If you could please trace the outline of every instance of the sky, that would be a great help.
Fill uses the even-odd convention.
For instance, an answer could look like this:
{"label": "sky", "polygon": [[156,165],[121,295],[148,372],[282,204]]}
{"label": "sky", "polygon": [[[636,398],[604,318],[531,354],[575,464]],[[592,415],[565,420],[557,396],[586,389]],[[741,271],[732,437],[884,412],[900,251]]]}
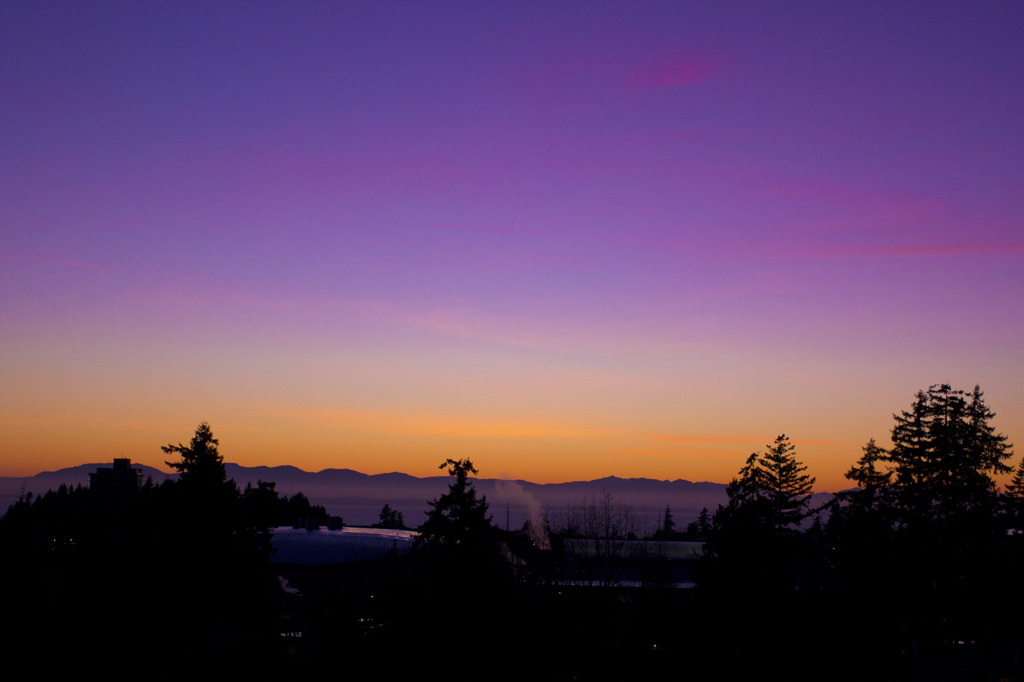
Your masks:
{"label": "sky", "polygon": [[71,2],[6,0],[0,11],[0,475],[19,476],[118,457],[162,467],[161,444],[187,442],[199,421],[209,421],[230,463],[436,475],[444,459],[470,457],[483,477],[558,482],[611,476],[727,482],[749,456],[785,432],[820,490],[838,490],[869,437],[886,445],[895,413],[910,407],[916,392],[938,383],[983,390],[998,430],[1017,443],[1024,435],[1024,8],[1020,2],[264,2]]}

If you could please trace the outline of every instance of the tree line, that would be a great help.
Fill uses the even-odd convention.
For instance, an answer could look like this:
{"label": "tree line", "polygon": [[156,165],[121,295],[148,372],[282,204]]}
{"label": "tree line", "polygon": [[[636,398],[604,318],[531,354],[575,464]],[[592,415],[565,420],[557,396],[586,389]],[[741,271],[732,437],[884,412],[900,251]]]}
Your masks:
{"label": "tree line", "polygon": [[[789,589],[814,581],[860,583],[870,579],[872,571],[862,564],[866,557],[883,558],[887,581],[897,577],[905,589],[918,582],[942,589],[955,579],[961,586],[981,579],[993,553],[1017,546],[1012,534],[1019,524],[1024,501],[1024,461],[1006,489],[1000,489],[995,477],[1011,473],[1012,444],[990,424],[994,416],[978,386],[969,392],[942,383],[918,392],[910,409],[895,414],[888,450],[870,438],[858,460],[844,475],[854,485],[817,510],[810,505],[813,478],[795,455],[795,446],[782,434],[763,453],[753,453],[727,488],[728,502],[715,512],[706,550],[708,582],[727,581],[732,588],[752,579],[772,588]],[[829,561],[814,554],[827,546]],[[754,557],[770,557],[771,561],[753,561]]]}
{"label": "tree line", "polygon": [[[749,661],[752,672],[781,651],[826,663],[858,646],[863,656],[848,671],[857,675],[909,669],[912,660],[952,660],[948,647],[958,646],[961,665],[970,647],[990,646],[985,671],[995,674],[994,656],[1018,673],[1024,629],[1012,615],[1023,605],[1012,579],[1024,566],[1024,463],[1012,467],[1013,445],[991,425],[994,416],[979,387],[963,392],[943,383],[918,392],[910,408],[895,414],[888,448],[871,438],[845,475],[852,485],[819,508],[811,506],[813,478],[786,434],[749,456],[727,487],[727,502],[679,530],[668,507],[653,540],[704,539],[703,552],[692,564],[697,589],[666,591],[665,562],[631,523],[631,510],[606,496],[583,501],[569,510],[564,529],[524,527],[519,533],[499,530],[471,478],[478,471],[468,458],[441,463],[450,476],[449,490],[432,501],[407,559],[388,558],[352,579],[326,585],[322,595],[373,584],[375,594],[358,608],[358,620],[390,618],[393,640],[359,640],[358,650],[383,652],[396,643],[422,642],[422,652],[447,647],[454,632],[479,653],[494,652],[494,629],[512,642],[543,624],[553,637],[576,631],[572,645],[600,659],[614,650],[621,668],[590,662],[567,665],[566,680],[585,671],[594,679],[647,660],[658,673],[670,654]],[[189,651],[233,661],[266,655],[281,611],[281,589],[269,568],[271,528],[281,525],[320,526],[333,522],[326,511],[301,495],[280,496],[271,481],[240,489],[226,477],[217,439],[204,421],[189,443],[163,446],[178,477],[162,484],[102,490],[62,487],[38,497],[23,496],[0,520],[5,599],[29,626],[22,632],[47,631],[92,653],[105,642],[93,619],[118,614],[134,620],[128,638],[144,652],[148,641],[179,641],[188,632]],[[640,567],[650,598],[611,598],[625,559]],[[355,619],[354,597],[320,597],[307,604],[329,622],[341,612]],[[403,515],[385,504],[377,527],[404,528]],[[331,625],[320,641],[325,662],[338,645]],[[660,658],[652,658],[647,634],[659,636]],[[565,592],[568,584],[581,585],[582,593]],[[914,659],[931,645],[936,653]],[[618,639],[596,629],[611,627]],[[732,648],[742,640],[744,657]]]}
{"label": "tree line", "polygon": [[[90,487],[63,485],[42,495],[23,494],[0,518],[0,552],[5,558],[0,573],[9,614],[17,614],[25,651],[54,642],[75,653],[93,657],[113,646],[120,656],[144,658],[170,641],[189,641],[176,657],[182,662],[252,644],[273,629],[274,603],[280,592],[269,570],[271,528],[283,525],[309,527],[343,524],[300,492],[289,497],[278,494],[274,483],[261,481],[242,490],[228,477],[209,423],[202,422],[188,444],[168,444],[161,449],[173,458],[165,463],[179,474],[158,485],[149,479],[141,483],[133,476],[94,480]],[[236,651],[223,659],[245,658]]]}
{"label": "tree line", "polygon": [[[844,669],[830,671],[835,678],[860,679],[868,675],[889,679],[1023,679],[1024,627],[1016,616],[1024,604],[1014,579],[1024,566],[1024,461],[1014,467],[1012,443],[991,424],[994,416],[978,386],[968,392],[941,383],[917,392],[910,407],[895,414],[887,448],[870,438],[845,475],[852,485],[818,508],[811,504],[814,479],[785,433],[747,459],[727,487],[727,502],[688,525],[688,536],[707,540],[693,570],[697,586],[688,607],[722,634],[710,636],[667,623],[662,634],[683,632],[699,645],[676,640],[678,651],[733,660],[738,676],[780,666],[790,677],[815,679],[814,666],[832,666],[845,659]],[[624,561],[635,560],[634,530],[629,509],[606,496],[570,508],[565,529],[552,537],[556,580],[611,588]],[[469,462],[448,462],[456,479],[452,495],[435,502],[426,544],[454,543],[464,557],[471,556],[465,543],[493,544],[502,538],[485,521],[486,504],[475,501],[464,477],[476,471]],[[669,508],[654,539],[679,539]],[[658,567],[658,554],[649,551],[642,558],[647,567]],[[467,515],[477,524],[457,523],[449,533],[444,525]],[[998,478],[1013,474],[1006,486],[999,486]],[[649,586],[660,586],[655,569]]]}

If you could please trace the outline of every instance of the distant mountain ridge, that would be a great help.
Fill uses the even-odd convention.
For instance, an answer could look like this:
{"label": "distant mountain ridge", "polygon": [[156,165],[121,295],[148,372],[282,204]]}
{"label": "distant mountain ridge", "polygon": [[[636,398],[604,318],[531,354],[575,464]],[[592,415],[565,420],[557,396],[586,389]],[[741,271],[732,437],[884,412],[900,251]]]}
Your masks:
{"label": "distant mountain ridge", "polygon": [[[706,507],[712,512],[727,501],[726,484],[678,479],[673,481],[610,476],[595,480],[540,484],[521,480],[475,479],[476,488],[487,497],[495,522],[502,526],[519,527],[525,518],[547,513],[554,524],[570,505],[611,493],[614,504],[630,505],[652,529],[659,525],[666,505],[670,507],[677,524],[684,527]],[[275,483],[278,493],[289,496],[301,492],[315,504],[322,504],[331,514],[342,516],[348,524],[367,525],[376,521],[381,507],[386,503],[403,512],[407,525],[416,526],[421,522],[431,500],[446,492],[449,476],[437,476],[421,478],[398,472],[369,475],[349,469],[327,469],[317,472],[308,472],[290,465],[246,467],[226,462],[226,474],[242,489],[261,480]],[[4,511],[24,492],[39,495],[64,483],[70,486],[88,485],[90,474],[100,467],[111,467],[111,462],[81,465],[27,477],[0,477],[0,510]],[[146,465],[133,464],[158,483],[174,476]]]}

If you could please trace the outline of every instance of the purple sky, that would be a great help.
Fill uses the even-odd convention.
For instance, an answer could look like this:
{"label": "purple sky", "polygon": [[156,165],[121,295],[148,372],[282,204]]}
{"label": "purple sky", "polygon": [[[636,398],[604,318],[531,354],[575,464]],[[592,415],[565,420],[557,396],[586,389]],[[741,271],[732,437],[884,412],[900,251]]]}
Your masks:
{"label": "purple sky", "polygon": [[7,2],[0,11],[0,475],[21,475],[121,454],[154,466],[162,461],[159,444],[187,439],[200,419],[209,419],[229,462],[432,474],[447,456],[471,456],[483,475],[554,481],[613,475],[727,481],[748,455],[786,432],[823,490],[836,488],[870,436],[886,442],[893,416],[930,384],[982,385],[1001,431],[1019,441],[1024,423],[1024,3],[654,2]]}

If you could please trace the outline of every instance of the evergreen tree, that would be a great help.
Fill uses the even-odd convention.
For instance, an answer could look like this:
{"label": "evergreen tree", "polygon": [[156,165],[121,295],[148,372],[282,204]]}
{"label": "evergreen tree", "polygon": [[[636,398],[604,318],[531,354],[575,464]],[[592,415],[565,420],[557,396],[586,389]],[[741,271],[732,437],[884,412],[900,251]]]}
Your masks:
{"label": "evergreen tree", "polygon": [[797,579],[804,549],[799,540],[799,525],[810,513],[811,489],[815,479],[806,473],[806,467],[795,458],[793,445],[783,433],[762,453],[752,453],[727,488],[728,503],[718,509],[713,518],[711,532],[705,545],[705,559],[699,569],[699,582],[706,586],[746,590],[762,587],[768,590],[793,588]]}
{"label": "evergreen tree", "polygon": [[1006,489],[1006,505],[1011,527],[1019,528],[1022,517],[1024,517],[1024,459],[1015,470],[1012,478]]}
{"label": "evergreen tree", "polygon": [[988,408],[978,385],[970,394],[943,384],[931,386],[927,391],[919,391],[910,410],[896,415],[891,437],[893,445],[886,458],[892,469],[896,505],[902,526],[923,529],[944,526],[957,526],[974,519],[994,517],[997,489],[994,476],[1011,472],[1012,468],[1004,462],[1014,455],[1006,436],[996,433],[990,422],[995,414]]}
{"label": "evergreen tree", "polygon": [[[840,492],[831,500],[827,529],[830,538],[835,569],[833,580],[852,594],[876,597],[893,589],[892,573],[899,562],[900,547],[894,534],[894,516],[892,508],[892,471],[879,468],[887,461],[888,453],[871,438],[863,447],[860,459],[846,472],[845,477],[856,485],[855,489]],[[881,564],[887,565],[888,571],[880,573],[877,567]]]}
{"label": "evergreen tree", "polygon": [[673,534],[676,526],[674,521],[670,507],[666,504],[662,527],[662,531],[665,536],[669,536]]}
{"label": "evergreen tree", "polygon": [[784,434],[777,437],[774,446],[770,448],[758,459],[761,471],[760,482],[770,502],[774,533],[779,534],[793,530],[810,514],[809,506],[814,478],[804,473],[807,467],[796,460],[794,454],[795,448]]}
{"label": "evergreen tree", "polygon": [[499,551],[498,540],[499,533],[488,512],[486,497],[478,494],[468,477],[478,472],[469,459],[456,460],[448,459],[439,468],[446,468],[452,479],[446,493],[428,503],[430,507],[425,522],[418,528],[419,534],[414,544],[424,562],[423,574],[431,587],[445,597],[453,590],[463,591],[471,589],[476,591],[478,598],[504,584],[507,567]]}
{"label": "evergreen tree", "polygon": [[879,471],[878,465],[884,462],[888,455],[884,449],[878,446],[874,438],[871,438],[863,448],[861,458],[845,474],[845,478],[855,483],[858,487],[859,491],[863,493],[864,507],[873,508],[878,498],[888,490],[892,479],[891,471]]}
{"label": "evergreen tree", "polygon": [[856,464],[852,465],[844,476],[857,485],[857,489],[841,492],[835,498],[831,506],[832,511],[829,521],[831,528],[855,519],[863,520],[864,515],[871,515],[873,521],[890,517],[889,506],[891,496],[892,470],[879,470],[879,465],[885,463],[889,454],[872,439],[862,448],[862,455]]}
{"label": "evergreen tree", "polygon": [[237,521],[239,491],[233,480],[227,480],[223,458],[218,451],[219,442],[213,435],[210,425],[204,421],[198,425],[189,444],[160,446],[165,454],[177,453],[181,460],[164,462],[170,467],[181,473],[178,480],[170,484],[169,493],[180,510],[180,520],[186,523],[176,523],[179,529],[194,525],[196,529],[208,542],[218,543],[217,536],[233,536]]}
{"label": "evergreen tree", "polygon": [[697,519],[691,522],[687,526],[687,534],[693,539],[699,540],[706,538],[712,529],[712,517],[707,507],[703,507]]}
{"label": "evergreen tree", "polygon": [[810,512],[809,505],[814,478],[804,473],[807,468],[794,457],[795,448],[783,434],[777,437],[773,446],[768,446],[764,453],[751,453],[740,471],[727,488],[728,505],[725,509],[726,515],[736,516],[741,514],[751,517],[750,521],[757,524],[765,524],[772,534],[779,535],[793,531]]}
{"label": "evergreen tree", "polygon": [[701,511],[696,522],[696,531],[701,537],[705,537],[712,530],[712,520],[711,515],[707,507],[702,507]]}
{"label": "evergreen tree", "polygon": [[833,537],[838,578],[854,595],[886,595],[889,600],[911,600],[912,607],[935,602],[940,595],[951,605],[954,599],[979,602],[988,599],[991,566],[1007,563],[1005,527],[1000,511],[1006,509],[1012,524],[1017,508],[1012,497],[1024,492],[1024,471],[1020,472],[1001,505],[994,476],[1013,471],[1006,461],[1013,455],[1006,437],[996,433],[991,421],[995,414],[986,405],[979,386],[969,393],[942,383],[918,392],[910,408],[893,415],[892,446],[888,451],[869,440],[859,461],[845,475],[859,487],[836,496],[828,526]]}
{"label": "evergreen tree", "polygon": [[379,514],[379,520],[376,526],[380,528],[389,529],[401,529],[405,528],[403,513],[394,509],[387,502],[382,508]]}
{"label": "evergreen tree", "polygon": [[495,528],[488,513],[488,504],[485,496],[478,496],[475,487],[468,481],[468,475],[478,473],[469,459],[457,460],[448,459],[439,468],[447,470],[454,480],[450,483],[448,492],[428,503],[431,508],[424,523],[419,528],[418,543],[434,547],[458,547],[467,551],[487,544],[492,538]]}
{"label": "evergreen tree", "polygon": [[182,617],[189,613],[206,621],[211,630],[245,619],[244,611],[257,603],[251,599],[252,589],[267,580],[270,548],[268,534],[244,515],[247,510],[235,481],[227,479],[223,459],[218,451],[218,443],[207,421],[197,426],[189,444],[166,445],[160,448],[167,454],[178,454],[181,460],[165,462],[181,475],[161,487],[157,506],[163,516],[160,538],[164,555],[161,568],[164,581],[174,587],[177,616]]}
{"label": "evergreen tree", "polygon": [[227,479],[223,458],[218,451],[219,442],[213,435],[209,423],[204,421],[197,427],[189,445],[176,445],[170,444],[161,447],[164,453],[169,454],[177,453],[180,457],[179,461],[165,461],[166,465],[180,472],[180,481],[188,487],[211,488],[223,483]]}

